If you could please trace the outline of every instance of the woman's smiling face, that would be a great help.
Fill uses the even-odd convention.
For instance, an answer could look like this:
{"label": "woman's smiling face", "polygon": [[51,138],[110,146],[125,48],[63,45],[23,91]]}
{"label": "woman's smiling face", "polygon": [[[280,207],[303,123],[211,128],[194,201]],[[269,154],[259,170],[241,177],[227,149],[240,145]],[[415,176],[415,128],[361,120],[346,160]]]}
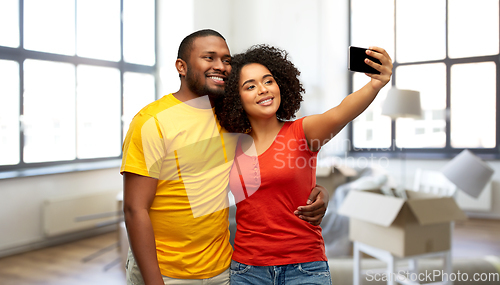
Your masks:
{"label": "woman's smiling face", "polygon": [[265,66],[257,63],[251,63],[244,66],[240,71],[239,90],[243,107],[249,118],[257,119],[258,118],[269,118],[276,115],[276,113],[279,108],[281,101],[279,86],[271,73]]}

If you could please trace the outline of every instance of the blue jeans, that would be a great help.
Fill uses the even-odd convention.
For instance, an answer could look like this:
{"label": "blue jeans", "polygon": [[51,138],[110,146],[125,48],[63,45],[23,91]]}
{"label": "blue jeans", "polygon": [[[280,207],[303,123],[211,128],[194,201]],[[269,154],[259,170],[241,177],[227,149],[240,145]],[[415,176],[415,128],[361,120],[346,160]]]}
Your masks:
{"label": "blue jeans", "polygon": [[230,268],[230,284],[233,285],[247,284],[252,285],[303,285],[308,284],[313,285],[332,285],[328,262],[321,261],[293,264],[277,266],[256,266],[246,265],[232,260]]}

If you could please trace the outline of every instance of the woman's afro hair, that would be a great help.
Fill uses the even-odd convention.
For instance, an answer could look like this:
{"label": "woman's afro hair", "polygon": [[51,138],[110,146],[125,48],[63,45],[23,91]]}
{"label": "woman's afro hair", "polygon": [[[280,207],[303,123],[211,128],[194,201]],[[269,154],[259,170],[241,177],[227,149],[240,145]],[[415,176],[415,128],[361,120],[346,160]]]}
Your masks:
{"label": "woman's afro hair", "polygon": [[215,112],[220,122],[221,126],[230,132],[245,133],[249,132],[251,126],[243,107],[239,91],[240,74],[243,67],[248,64],[257,63],[266,67],[271,73],[279,86],[281,98],[281,103],[276,115],[281,122],[295,118],[295,113],[299,110],[303,92],[305,91],[299,79],[300,72],[288,58],[288,53],[278,48],[263,44],[253,46],[243,53],[238,54],[233,57],[231,62],[232,70],[226,83],[225,91],[225,95],[215,103]]}

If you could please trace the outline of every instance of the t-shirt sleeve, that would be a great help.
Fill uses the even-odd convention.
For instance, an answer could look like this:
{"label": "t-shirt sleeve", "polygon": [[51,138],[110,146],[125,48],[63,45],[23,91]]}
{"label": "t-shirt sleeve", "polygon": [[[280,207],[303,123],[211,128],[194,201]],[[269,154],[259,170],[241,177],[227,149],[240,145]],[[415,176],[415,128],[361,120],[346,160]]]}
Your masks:
{"label": "t-shirt sleeve", "polygon": [[163,137],[156,117],[146,113],[141,112],[135,116],[131,123],[122,147],[123,152],[122,163],[120,173],[129,172],[158,179],[159,179],[163,158],[165,154],[165,147]]}
{"label": "t-shirt sleeve", "polygon": [[291,123],[290,128],[290,129],[294,136],[296,140],[300,142],[301,145],[304,144],[310,154],[316,154],[318,153],[320,149],[316,151],[311,151],[308,146],[307,144],[307,140],[304,132],[303,125],[303,119],[306,117],[301,117],[303,118],[298,119]]}

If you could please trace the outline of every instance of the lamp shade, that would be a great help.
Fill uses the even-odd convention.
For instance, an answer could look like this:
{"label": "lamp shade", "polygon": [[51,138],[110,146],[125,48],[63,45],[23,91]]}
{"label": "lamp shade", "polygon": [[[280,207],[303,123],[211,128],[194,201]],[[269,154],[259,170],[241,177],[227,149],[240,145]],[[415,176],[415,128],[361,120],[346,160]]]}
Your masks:
{"label": "lamp shade", "polygon": [[473,197],[476,198],[480,195],[482,191],[493,175],[494,171],[491,167],[478,157],[468,150],[464,150],[454,158],[442,169],[442,173],[461,190]]}
{"label": "lamp shade", "polygon": [[413,118],[417,119],[422,117],[421,110],[420,96],[420,92],[412,90],[399,89],[395,88],[391,88],[388,92],[387,96],[383,104],[382,109],[382,114],[391,117],[392,119],[401,118]]}

